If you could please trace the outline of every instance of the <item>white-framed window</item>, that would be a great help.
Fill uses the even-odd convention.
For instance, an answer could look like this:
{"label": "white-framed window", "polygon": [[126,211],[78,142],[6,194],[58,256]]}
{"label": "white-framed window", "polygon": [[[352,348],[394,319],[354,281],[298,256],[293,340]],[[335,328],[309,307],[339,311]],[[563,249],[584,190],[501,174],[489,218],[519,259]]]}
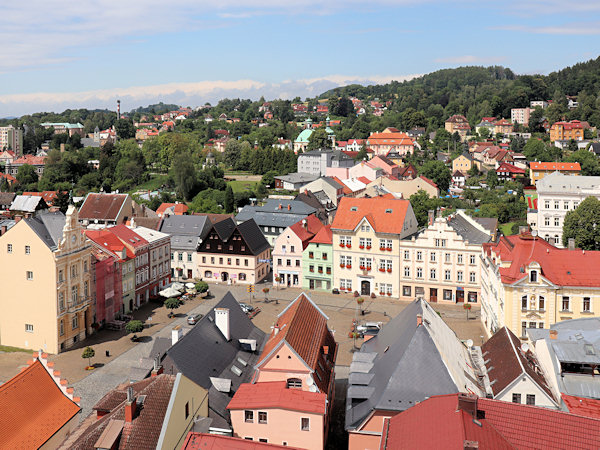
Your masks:
{"label": "white-framed window", "polygon": [[421,279],[423,278],[423,268],[419,267],[416,270],[416,278]]}
{"label": "white-framed window", "polygon": [[532,270],[530,273],[530,282],[534,283],[537,282],[537,276],[538,274],[536,270]]}
{"label": "white-framed window", "polygon": [[406,250],[404,252],[404,258],[405,260],[409,260],[410,258],[410,251]]}
{"label": "white-framed window", "polygon": [[554,209],[560,209],[560,202],[558,201],[554,201]]}
{"label": "white-framed window", "polygon": [[436,279],[436,269],[430,269],[430,279]]}
{"label": "white-framed window", "polygon": [[451,261],[451,254],[449,253],[445,253],[445,263],[450,263]]}
{"label": "white-framed window", "polygon": [[560,226],[560,218],[556,217],[554,219],[554,226],[556,227]]}
{"label": "white-framed window", "polygon": [[570,297],[566,296],[563,296],[562,299],[562,311],[570,311]]}
{"label": "white-framed window", "polygon": [[544,208],[546,209],[550,209],[550,202],[549,200],[545,200],[544,204]]}
{"label": "white-framed window", "polygon": [[445,270],[444,276],[444,280],[447,281],[451,281],[451,270]]}
{"label": "white-framed window", "polygon": [[475,265],[476,261],[476,256],[474,255],[470,255],[469,257],[469,261],[470,265]]}
{"label": "white-framed window", "polygon": [[310,419],[308,418],[301,418],[301,430],[304,431],[310,431]]}
{"label": "white-framed window", "polygon": [[475,283],[476,281],[476,276],[475,272],[470,272],[469,277],[469,282],[471,283]]}
{"label": "white-framed window", "polygon": [[543,296],[539,296],[538,301],[538,308],[539,310],[544,311],[545,309],[545,299]]}
{"label": "white-framed window", "polygon": [[457,254],[457,264],[463,264],[463,254]]}
{"label": "white-framed window", "polygon": [[78,327],[78,317],[76,314],[72,319],[72,329],[77,329]]}
{"label": "white-framed window", "polygon": [[545,217],[544,220],[545,227],[546,226],[550,226],[550,219],[549,217]]}
{"label": "white-framed window", "polygon": [[416,260],[418,261],[422,261],[422,251],[417,251],[416,254]]}
{"label": "white-framed window", "polygon": [[26,279],[29,280],[33,280],[33,271],[26,271]]}
{"label": "white-framed window", "polygon": [[62,319],[60,322],[60,334],[61,336],[64,335],[64,322]]}
{"label": "white-framed window", "polygon": [[29,255],[30,253],[31,255],[31,247],[29,245],[25,245],[25,254]]}
{"label": "white-framed window", "polygon": [[431,252],[430,255],[430,262],[436,262],[436,254],[435,252]]}
{"label": "white-framed window", "polygon": [[266,424],[268,423],[268,419],[267,412],[263,411],[259,411],[258,414],[258,423],[262,424]]}
{"label": "white-framed window", "polygon": [[457,282],[463,282],[463,271],[457,271]]}
{"label": "white-framed window", "polygon": [[569,201],[564,201],[563,204],[563,208],[566,210],[570,209],[569,208]]}
{"label": "white-framed window", "polygon": [[33,324],[25,324],[25,331],[28,332],[32,333],[34,332],[34,328]]}
{"label": "white-framed window", "polygon": [[245,410],[244,413],[245,422],[248,423],[253,423],[254,421],[254,411],[250,410]]}
{"label": "white-framed window", "polygon": [[404,277],[410,277],[410,268],[409,266],[405,266],[404,269]]}
{"label": "white-framed window", "polygon": [[592,311],[591,306],[591,298],[589,297],[585,297],[583,298],[582,307],[582,311],[585,312],[590,312]]}

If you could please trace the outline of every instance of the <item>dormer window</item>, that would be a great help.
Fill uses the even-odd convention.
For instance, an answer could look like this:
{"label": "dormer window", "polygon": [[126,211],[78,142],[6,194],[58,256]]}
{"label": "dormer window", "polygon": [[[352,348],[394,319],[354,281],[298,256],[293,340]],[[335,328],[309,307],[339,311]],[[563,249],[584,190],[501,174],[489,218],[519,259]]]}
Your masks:
{"label": "dormer window", "polygon": [[538,272],[536,270],[532,270],[531,272],[530,270],[530,282],[534,283],[538,281]]}

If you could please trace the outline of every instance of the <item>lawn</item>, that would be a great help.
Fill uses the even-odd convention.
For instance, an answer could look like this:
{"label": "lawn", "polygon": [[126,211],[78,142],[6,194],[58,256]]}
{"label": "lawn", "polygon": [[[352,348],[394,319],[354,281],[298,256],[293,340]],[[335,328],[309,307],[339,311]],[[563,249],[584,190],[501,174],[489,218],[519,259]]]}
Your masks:
{"label": "lawn", "polygon": [[129,192],[132,193],[139,191],[155,191],[159,188],[164,184],[165,184],[169,176],[165,174],[161,174],[159,175],[155,175],[149,180],[135,187]]}
{"label": "lawn", "polygon": [[234,193],[247,191],[248,190],[255,190],[257,183],[256,181],[255,181],[234,180],[227,183],[232,187]]}
{"label": "lawn", "polygon": [[27,350],[15,347],[0,345],[0,352],[4,352],[8,353],[15,352],[30,352],[30,350]]}
{"label": "lawn", "polygon": [[512,235],[511,229],[512,227],[516,222],[510,222],[508,223],[499,225],[499,229],[502,233],[503,235],[508,236]]}

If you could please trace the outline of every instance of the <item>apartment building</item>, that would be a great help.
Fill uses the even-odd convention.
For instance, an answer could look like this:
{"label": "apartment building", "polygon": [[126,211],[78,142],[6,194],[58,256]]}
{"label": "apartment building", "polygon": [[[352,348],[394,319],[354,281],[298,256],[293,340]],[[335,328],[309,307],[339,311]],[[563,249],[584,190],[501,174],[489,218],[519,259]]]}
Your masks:
{"label": "apartment building", "polygon": [[584,139],[584,129],[589,127],[586,122],[582,122],[578,120],[573,120],[569,122],[563,121],[555,122],[550,129],[550,141],[553,142],[559,140],[572,140],[579,141]]}
{"label": "apartment building", "polygon": [[537,182],[549,174],[556,172],[566,175],[570,175],[577,176],[581,175],[581,168],[580,163],[562,162],[536,162],[530,162],[529,173],[530,181],[533,186],[535,186]]}
{"label": "apartment building", "polygon": [[135,265],[135,296],[134,305],[135,309],[139,308],[142,304],[148,301],[150,297],[150,264],[149,251],[150,245],[148,241],[140,236],[125,225],[118,225],[109,229],[125,246],[127,249],[133,253]]}
{"label": "apartment building", "polygon": [[19,128],[16,128],[11,125],[4,127],[0,127],[0,150],[6,150],[13,151],[16,156],[22,155],[23,151],[23,130]]}
{"label": "apartment building", "polygon": [[526,126],[528,126],[531,113],[534,110],[530,108],[512,108],[511,111],[511,122],[520,124]]}
{"label": "apartment building", "polygon": [[302,254],[302,263],[301,265],[303,273],[302,282],[302,288],[311,290],[315,289],[329,291],[332,289],[333,268],[334,264],[332,246],[332,237],[331,224],[321,228],[313,238],[308,243]]}
{"label": "apartment building", "polygon": [[90,283],[91,245],[86,241],[75,207],[69,206],[67,213],[42,211],[33,216],[19,220],[13,227],[0,237],[0,261],[3,269],[0,273],[0,281],[3,287],[3,294],[0,298],[0,342],[5,345],[29,349],[39,349],[55,354],[86,338],[92,332],[93,308]]}
{"label": "apartment building", "polygon": [[171,266],[170,261],[171,248],[170,243],[170,235],[158,231],[143,227],[136,227],[132,230],[144,239],[149,243],[148,247],[149,263],[149,281],[148,288],[152,297],[157,296],[159,291],[163,289],[170,281]]}

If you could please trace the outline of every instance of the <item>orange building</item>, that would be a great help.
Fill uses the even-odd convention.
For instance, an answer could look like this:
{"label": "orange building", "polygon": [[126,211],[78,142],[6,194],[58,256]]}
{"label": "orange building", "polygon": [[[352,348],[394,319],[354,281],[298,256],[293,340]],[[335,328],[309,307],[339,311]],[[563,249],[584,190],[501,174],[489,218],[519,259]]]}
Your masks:
{"label": "orange building", "polygon": [[581,175],[581,167],[579,163],[557,162],[530,162],[530,174],[531,185],[535,186],[537,181],[549,174],[557,171],[565,175]]}
{"label": "orange building", "polygon": [[565,122],[563,121],[554,123],[550,129],[550,141],[553,142],[559,140],[584,140],[584,130],[587,124],[578,120],[574,120],[570,122]]}

